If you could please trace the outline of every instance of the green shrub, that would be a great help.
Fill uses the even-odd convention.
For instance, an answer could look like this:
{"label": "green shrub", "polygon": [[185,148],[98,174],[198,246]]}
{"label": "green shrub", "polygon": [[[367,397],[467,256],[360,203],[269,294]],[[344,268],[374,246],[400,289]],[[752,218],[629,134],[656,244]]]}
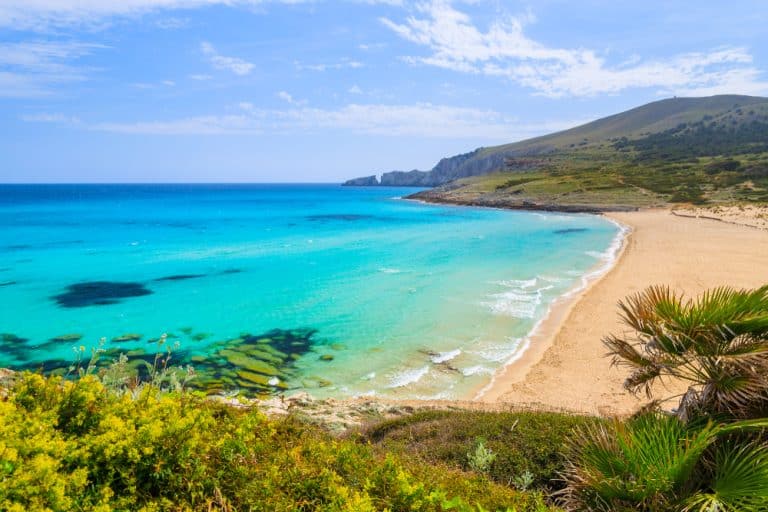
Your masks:
{"label": "green shrub", "polygon": [[632,330],[603,338],[614,364],[627,367],[631,372],[625,382],[625,388],[635,393],[645,392],[650,398],[655,383],[670,379],[690,385],[677,408],[680,417],[685,419],[699,415],[741,418],[764,418],[768,409],[768,285],[752,290],[743,290],[727,287],[712,288],[695,299],[688,298],[666,286],[653,286],[620,302],[623,322]]}
{"label": "green shrub", "polygon": [[485,442],[483,439],[479,439],[476,443],[475,448],[467,454],[468,464],[473,471],[481,473],[487,473],[496,458],[496,454],[490,449],[485,446]]}
{"label": "green shrub", "polygon": [[711,421],[685,423],[675,417],[658,413],[639,415],[627,421],[586,429],[574,437],[570,447],[573,458],[565,474],[569,486],[561,492],[563,504],[570,510],[672,512],[681,511],[768,511],[768,448],[758,440],[748,440],[744,433],[763,430],[768,424],[768,419],[743,421],[724,424]]}
{"label": "green shrub", "polygon": [[709,290],[696,299],[687,299],[667,287],[655,286],[620,302],[623,320],[634,332],[608,336],[604,341],[616,363],[629,366],[632,371],[624,386],[632,392],[645,391],[649,399],[653,397],[653,383],[669,379],[686,382],[691,385],[680,401],[676,416],[660,412],[645,412],[627,421],[583,429],[573,437],[565,478],[567,486],[560,494],[564,505],[574,510],[617,511],[768,511],[768,445],[765,434],[768,420],[765,416],[768,385],[768,359],[765,354],[768,340],[768,286],[753,290],[738,290],[726,287]]}
{"label": "green shrub", "polygon": [[292,419],[272,421],[255,410],[220,404],[194,394],[161,392],[150,384],[134,392],[117,393],[106,388],[94,375],[72,381],[29,374],[20,377],[0,405],[0,510],[21,511],[119,510],[292,511],[455,511],[499,510],[534,511],[547,509],[538,495],[517,492],[442,465],[420,467],[398,456],[383,454],[356,439],[339,439]]}
{"label": "green shrub", "polygon": [[567,441],[577,427],[594,424],[600,421],[594,418],[552,412],[486,412],[464,411],[422,411],[407,417],[387,421],[368,427],[362,435],[384,449],[406,454],[431,463],[446,463],[458,468],[470,469],[467,453],[476,451],[477,439],[483,439],[485,448],[490,449],[495,456],[487,471],[488,476],[497,482],[509,486],[525,481],[526,472],[530,472],[532,478],[528,485],[546,491],[562,488],[558,474],[564,469],[565,459],[563,452]]}

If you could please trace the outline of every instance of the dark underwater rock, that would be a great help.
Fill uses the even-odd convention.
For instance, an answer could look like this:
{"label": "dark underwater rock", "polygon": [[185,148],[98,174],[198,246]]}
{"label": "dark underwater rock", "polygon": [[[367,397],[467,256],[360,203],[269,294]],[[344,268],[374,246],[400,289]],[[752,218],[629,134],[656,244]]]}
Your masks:
{"label": "dark underwater rock", "polygon": [[77,333],[72,333],[56,336],[50,339],[51,342],[75,342],[80,340],[83,338],[83,334]]}
{"label": "dark underwater rock", "polygon": [[242,333],[239,337],[215,343],[208,355],[195,355],[190,358],[200,379],[193,380],[191,386],[207,392],[219,392],[223,390],[237,388],[246,394],[263,396],[287,389],[285,382],[292,374],[294,364],[300,357],[311,349],[316,329],[279,330],[275,329],[259,335]]}
{"label": "dark underwater rock", "polygon": [[310,221],[350,221],[348,222],[357,221],[375,219],[375,217],[371,215],[359,214],[319,214],[313,215],[306,216],[306,219]]}
{"label": "dark underwater rock", "polygon": [[[195,376],[189,385],[193,388],[210,394],[237,391],[250,396],[267,396],[289,389],[287,384],[295,375],[295,362],[313,348],[316,329],[275,329],[258,335],[243,333],[238,337],[205,345],[204,355],[197,347],[193,351],[188,348],[175,347],[172,351],[170,365],[177,367],[194,366]],[[42,371],[47,374],[74,375],[72,360],[53,359],[40,361],[28,359],[30,354],[26,339],[10,333],[0,334],[1,348],[18,363],[7,365],[14,370]],[[103,349],[95,363],[97,372],[107,368],[123,354],[127,359],[126,365],[131,375],[140,380],[148,380],[152,366],[157,365],[156,352],[161,352],[163,358],[168,357],[165,347],[127,350],[116,346]],[[73,342],[79,340],[83,335],[74,333],[57,336],[43,346],[57,349],[60,342]],[[142,334],[127,333],[112,339],[113,343],[143,340]],[[330,386],[331,382],[317,377],[313,387]],[[189,332],[188,336],[201,338],[204,333],[193,334],[193,327],[181,329]],[[161,338],[153,338],[153,342],[159,342]]]}
{"label": "dark underwater rock", "polygon": [[136,341],[140,340],[143,336],[142,334],[132,333],[127,333],[122,335],[112,338],[112,342],[119,342]]}
{"label": "dark underwater rock", "polygon": [[206,277],[204,274],[181,274],[177,275],[172,275],[164,277],[159,278],[154,280],[159,282],[166,281],[179,281],[192,279],[196,279]]}
{"label": "dark underwater rock", "polygon": [[52,297],[60,307],[69,308],[85,307],[89,306],[114,304],[125,298],[143,296],[151,294],[153,292],[140,283],[101,281],[93,281],[73,284],[68,286],[65,292]]}
{"label": "dark underwater rock", "polygon": [[21,344],[30,341],[26,338],[23,338],[17,335],[10,333],[0,333],[0,342],[4,343],[15,344]]}
{"label": "dark underwater rock", "polygon": [[558,234],[568,234],[588,231],[588,229],[586,228],[563,228],[565,229],[560,229],[553,231],[553,233]]}

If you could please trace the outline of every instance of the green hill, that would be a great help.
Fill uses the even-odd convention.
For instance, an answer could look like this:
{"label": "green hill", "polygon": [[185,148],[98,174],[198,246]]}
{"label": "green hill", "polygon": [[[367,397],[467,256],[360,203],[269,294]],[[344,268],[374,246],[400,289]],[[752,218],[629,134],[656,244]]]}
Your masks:
{"label": "green hill", "polygon": [[676,128],[682,124],[693,124],[706,120],[711,123],[726,125],[735,120],[738,125],[748,124],[753,120],[768,122],[768,98],[733,95],[722,95],[702,98],[678,98],[666,99],[651,103],[570,129],[552,134],[505,145],[485,148],[478,152],[478,158],[498,153],[514,152],[519,153],[539,153],[544,150],[565,149],[580,145],[584,143],[593,144],[623,137],[634,139]]}
{"label": "green hill", "polygon": [[[768,98],[729,95],[703,98],[675,98],[658,101],[561,132],[505,145],[484,148],[442,160],[429,172],[385,173],[380,184],[437,187],[414,196],[428,201],[522,208],[579,211],[623,210],[680,203],[705,204],[768,202]],[[368,177],[366,184],[376,184],[375,177]]]}
{"label": "green hill", "polygon": [[420,199],[471,204],[574,210],[629,209],[677,202],[704,203],[709,202],[768,201],[768,98],[732,95],[722,95],[702,98],[676,98],[661,100],[567,130],[540,137],[498,146],[479,148],[471,152],[442,159],[431,171],[386,172],[379,183],[373,175],[361,180],[349,180],[348,185],[379,185],[441,187],[418,195]]}

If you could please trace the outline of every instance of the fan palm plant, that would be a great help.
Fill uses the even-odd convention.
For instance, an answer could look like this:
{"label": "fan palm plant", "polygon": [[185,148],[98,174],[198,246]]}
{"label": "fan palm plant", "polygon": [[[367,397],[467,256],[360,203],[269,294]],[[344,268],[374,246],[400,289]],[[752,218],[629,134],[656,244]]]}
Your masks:
{"label": "fan palm plant", "polygon": [[724,415],[736,418],[760,417],[768,410],[768,285],[754,290],[739,290],[725,286],[708,291],[696,299],[688,299],[664,286],[654,286],[619,303],[623,320],[634,332],[625,336],[611,335],[603,339],[615,364],[628,366],[632,370],[624,386],[633,393],[645,392],[650,399],[653,384],[664,379],[680,379],[689,383],[689,389],[683,396],[677,413],[682,419],[700,415]]}
{"label": "fan palm plant", "polygon": [[687,424],[672,416],[652,412],[624,422],[598,425],[580,432],[572,441],[570,460],[564,475],[567,486],[560,494],[560,501],[568,510],[615,511],[683,511],[694,512],[717,511],[755,511],[768,509],[768,449],[757,444],[740,442],[732,434],[768,427],[768,419],[738,421],[726,424],[695,422]]}

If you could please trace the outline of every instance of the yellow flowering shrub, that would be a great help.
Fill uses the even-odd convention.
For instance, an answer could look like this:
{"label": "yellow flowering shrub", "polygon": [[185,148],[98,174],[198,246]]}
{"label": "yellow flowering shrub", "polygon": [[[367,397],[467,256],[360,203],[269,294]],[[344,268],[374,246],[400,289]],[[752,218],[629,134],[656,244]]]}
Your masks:
{"label": "yellow flowering shrub", "polygon": [[[25,373],[0,401],[0,511],[109,511],[114,510],[167,511],[372,511],[410,511],[547,510],[539,497],[502,487],[476,476],[457,477],[457,471],[439,467],[410,469],[408,460],[380,453],[367,443],[352,439],[339,440],[295,420],[271,421],[257,411],[234,408],[188,393],[167,393],[147,385],[136,392],[116,392],[105,387],[96,376],[87,376],[74,381]],[[484,495],[480,502],[470,506],[461,497]]]}

